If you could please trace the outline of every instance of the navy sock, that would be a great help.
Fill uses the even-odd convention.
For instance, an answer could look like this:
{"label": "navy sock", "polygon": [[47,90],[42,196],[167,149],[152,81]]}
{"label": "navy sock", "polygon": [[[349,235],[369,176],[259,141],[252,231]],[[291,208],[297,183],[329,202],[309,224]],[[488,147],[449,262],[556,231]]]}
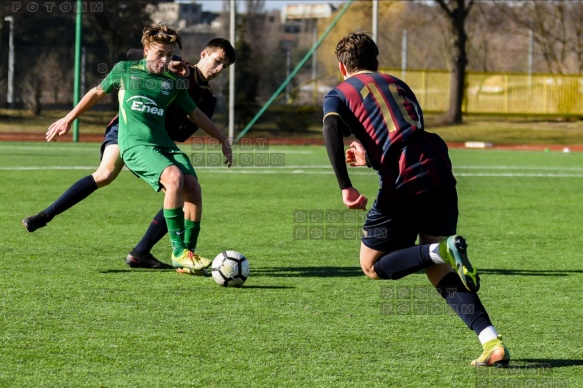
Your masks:
{"label": "navy sock", "polygon": [[425,244],[423,245],[419,245],[394,251],[383,256],[374,264],[374,269],[377,275],[382,279],[387,279],[396,280],[413,273],[426,268],[434,264],[429,253],[429,244]]}
{"label": "navy sock", "polygon": [[98,189],[98,187],[92,175],[81,178],[68,189],[53,203],[39,214],[45,217],[48,222],[54,218],[57,215],[62,213],[76,204],[80,202]]}
{"label": "navy sock", "polygon": [[492,324],[486,311],[477,293],[469,292],[463,284],[457,273],[451,272],[446,275],[439,283],[436,287],[437,290],[449,305],[464,322],[468,328],[472,329],[478,336],[481,331]]}
{"label": "navy sock", "polygon": [[163,212],[163,208],[159,211],[151,222],[146,232],[140,241],[132,251],[137,254],[146,254],[150,252],[154,245],[158,242],[164,237],[168,230],[166,221]]}

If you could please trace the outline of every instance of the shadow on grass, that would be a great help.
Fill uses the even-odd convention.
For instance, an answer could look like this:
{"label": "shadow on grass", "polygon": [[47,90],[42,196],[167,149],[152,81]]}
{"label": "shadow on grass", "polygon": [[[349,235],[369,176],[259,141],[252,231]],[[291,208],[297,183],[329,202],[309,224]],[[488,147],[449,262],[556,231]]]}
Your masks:
{"label": "shadow on grass", "polygon": [[252,276],[289,277],[359,277],[364,276],[360,267],[284,267],[280,268],[269,268],[251,269]]}
{"label": "shadow on grass", "polygon": [[499,369],[518,370],[540,370],[544,373],[549,372],[554,368],[564,367],[583,366],[583,360],[569,359],[534,359],[524,358],[522,359],[512,359],[509,364],[505,366],[501,366],[497,368],[493,368],[493,370]]}
{"label": "shadow on grass", "polygon": [[244,285],[239,288],[242,289],[294,289],[297,287],[287,286],[256,286],[244,284]]}
{"label": "shadow on grass", "polygon": [[103,274],[114,273],[122,273],[141,272],[176,272],[176,268],[164,269],[160,269],[142,268],[138,268],[132,269],[129,268],[125,269],[114,269],[102,270],[98,272]]}
{"label": "shadow on grass", "polygon": [[541,270],[519,269],[500,269],[482,268],[478,268],[478,272],[481,274],[506,275],[525,276],[568,276],[571,274],[583,274],[583,270]]}

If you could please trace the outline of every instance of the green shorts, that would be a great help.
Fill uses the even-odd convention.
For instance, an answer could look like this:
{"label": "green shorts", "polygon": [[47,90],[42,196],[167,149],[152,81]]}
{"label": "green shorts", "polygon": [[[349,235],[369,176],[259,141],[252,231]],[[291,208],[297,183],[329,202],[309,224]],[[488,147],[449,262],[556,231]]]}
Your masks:
{"label": "green shorts", "polygon": [[191,175],[196,178],[197,176],[187,155],[178,149],[161,147],[143,146],[135,146],[123,151],[122,158],[126,166],[139,177],[143,179],[156,191],[160,191],[163,187],[160,183],[160,177],[163,171],[169,166],[174,165],[180,168],[184,175]]}

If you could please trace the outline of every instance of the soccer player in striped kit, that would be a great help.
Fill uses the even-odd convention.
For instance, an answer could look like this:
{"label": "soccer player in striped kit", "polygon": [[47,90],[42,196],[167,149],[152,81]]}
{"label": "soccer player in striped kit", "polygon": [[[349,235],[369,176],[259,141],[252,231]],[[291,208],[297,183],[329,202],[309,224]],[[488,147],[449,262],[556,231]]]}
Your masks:
{"label": "soccer player in striped kit", "polygon": [[[510,359],[510,354],[492,323],[478,295],[479,277],[467,256],[465,238],[456,234],[458,211],[456,184],[446,144],[437,134],[425,132],[422,110],[414,94],[406,83],[390,75],[378,72],[378,47],[368,35],[361,33],[352,33],[340,39],[335,52],[344,81],[326,95],[323,105],[324,113],[323,133],[327,151],[341,190],[344,204],[351,209],[366,209],[367,200],[351,183],[346,164],[353,166],[367,165],[377,171],[380,179],[380,189],[364,223],[360,254],[360,265],[366,275],[373,279],[397,279],[424,270],[430,282],[468,327],[475,332],[483,347],[483,354],[470,364],[476,366],[506,365]],[[353,142],[345,154],[343,137],[353,135],[359,142]]]}

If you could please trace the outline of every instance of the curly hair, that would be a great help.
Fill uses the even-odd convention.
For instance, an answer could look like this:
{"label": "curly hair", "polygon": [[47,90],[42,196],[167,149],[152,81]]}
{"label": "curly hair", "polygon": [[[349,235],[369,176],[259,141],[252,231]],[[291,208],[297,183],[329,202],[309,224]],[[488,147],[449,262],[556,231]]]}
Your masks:
{"label": "curly hair", "polygon": [[353,72],[363,70],[378,71],[378,62],[377,58],[379,53],[378,48],[376,44],[371,37],[364,33],[352,33],[342,38],[338,43],[335,50],[336,56],[339,62],[343,63],[346,68],[349,72]]}

